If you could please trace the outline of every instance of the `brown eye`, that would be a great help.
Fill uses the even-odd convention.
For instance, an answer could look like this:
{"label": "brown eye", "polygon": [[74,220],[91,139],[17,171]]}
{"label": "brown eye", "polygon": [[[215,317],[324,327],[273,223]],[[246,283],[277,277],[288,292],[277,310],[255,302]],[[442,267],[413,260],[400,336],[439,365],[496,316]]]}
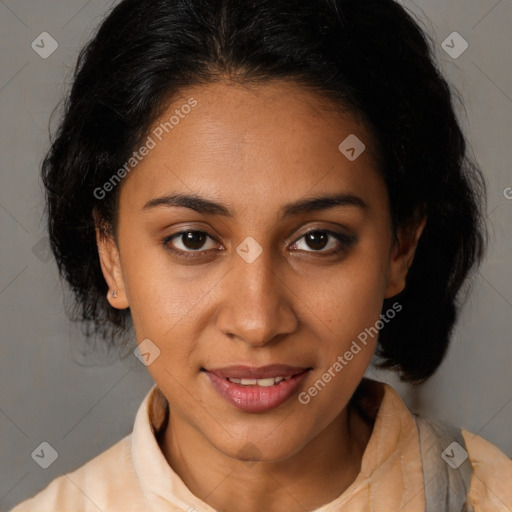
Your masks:
{"label": "brown eye", "polygon": [[185,253],[190,252],[201,252],[210,248],[204,247],[205,243],[208,239],[213,240],[213,238],[204,231],[188,230],[176,233],[168,237],[163,241],[164,245],[173,251]]}
{"label": "brown eye", "polygon": [[[355,243],[356,240],[354,236],[348,236],[348,235],[327,230],[312,230],[301,237],[298,241],[294,243],[293,247],[307,252],[332,253],[336,253],[348,248]],[[298,247],[299,241],[304,239],[304,243],[302,247]],[[332,251],[324,251],[326,247]],[[328,239],[334,239],[330,243]]]}
{"label": "brown eye", "polygon": [[305,240],[307,245],[311,248],[315,250],[320,250],[324,249],[328,242],[329,236],[326,232],[316,231],[314,232],[310,232],[305,235]]}

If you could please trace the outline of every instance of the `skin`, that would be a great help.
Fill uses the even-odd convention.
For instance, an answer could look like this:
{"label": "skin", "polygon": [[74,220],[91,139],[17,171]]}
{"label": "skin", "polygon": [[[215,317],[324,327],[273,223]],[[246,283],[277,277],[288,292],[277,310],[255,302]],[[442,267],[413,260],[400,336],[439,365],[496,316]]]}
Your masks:
{"label": "skin", "polygon": [[[98,247],[104,275],[110,290],[117,290],[117,298],[108,297],[113,308],[130,307],[138,342],[149,337],[162,353],[147,369],[170,403],[170,419],[161,448],[167,460],[192,492],[216,510],[253,512],[311,510],[334,500],[356,479],[372,427],[348,404],[376,349],[375,337],[305,406],[298,401],[297,394],[309,388],[349,347],[358,334],[378,321],[384,299],[401,292],[426,220],[398,232],[398,244],[392,237],[386,186],[376,169],[371,134],[350,115],[337,113],[322,99],[288,81],[245,86],[225,81],[191,88],[174,100],[156,124],[168,118],[192,96],[198,103],[121,183],[117,240],[98,235]],[[313,368],[295,395],[282,405],[263,414],[240,411],[217,394],[202,369],[239,364],[259,366],[280,363]],[[289,202],[341,191],[360,197],[368,207],[345,205],[280,219],[280,208]],[[232,218],[196,212],[190,208],[162,206],[144,209],[147,201],[176,192],[201,195],[226,206],[235,213]],[[179,250],[207,252],[187,259],[167,251],[163,239],[184,229],[204,231],[210,237],[195,246],[178,236],[167,244]],[[303,235],[314,230],[329,230],[354,236],[356,241],[346,248],[331,236],[317,246]],[[351,133],[365,143],[367,149],[354,161],[349,161],[337,147]],[[248,264],[235,250],[250,235],[263,248],[259,258]]]}

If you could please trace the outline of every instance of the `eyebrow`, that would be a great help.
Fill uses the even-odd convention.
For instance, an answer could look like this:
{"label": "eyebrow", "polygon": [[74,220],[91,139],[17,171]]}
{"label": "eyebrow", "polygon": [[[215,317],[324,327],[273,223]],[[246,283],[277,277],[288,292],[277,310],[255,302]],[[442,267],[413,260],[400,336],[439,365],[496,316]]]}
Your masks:
{"label": "eyebrow", "polygon": [[[334,194],[327,194],[315,197],[308,197],[283,205],[280,210],[280,214],[282,219],[306,213],[321,211],[339,206],[347,206],[358,207],[364,209],[369,209],[367,204],[361,197],[348,193],[338,193]],[[162,206],[167,207],[183,207],[191,209],[203,214],[212,215],[217,215],[230,218],[236,217],[234,212],[224,205],[213,201],[195,194],[171,194],[149,200],[142,209],[146,210]]]}

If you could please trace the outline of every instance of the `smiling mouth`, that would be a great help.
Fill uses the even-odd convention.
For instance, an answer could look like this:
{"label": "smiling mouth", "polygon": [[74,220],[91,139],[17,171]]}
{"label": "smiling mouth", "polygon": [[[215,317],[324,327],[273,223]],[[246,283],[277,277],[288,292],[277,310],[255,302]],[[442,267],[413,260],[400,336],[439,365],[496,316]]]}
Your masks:
{"label": "smiling mouth", "polygon": [[290,399],[299,387],[312,367],[297,367],[286,365],[271,365],[263,367],[237,366],[210,369],[200,368],[206,374],[214,390],[235,407],[246,412],[259,413],[276,408]]}

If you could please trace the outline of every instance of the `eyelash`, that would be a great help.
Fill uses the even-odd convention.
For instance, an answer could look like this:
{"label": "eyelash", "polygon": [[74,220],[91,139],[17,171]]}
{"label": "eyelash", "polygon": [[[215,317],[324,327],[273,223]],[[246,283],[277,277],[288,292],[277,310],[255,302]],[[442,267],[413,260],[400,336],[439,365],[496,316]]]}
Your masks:
{"label": "eyelash", "polygon": [[[342,246],[329,252],[317,251],[312,250],[304,252],[318,254],[322,256],[330,256],[341,253],[350,248],[357,241],[355,236],[340,233],[325,229],[314,229],[305,233],[295,241],[292,246],[309,234],[314,233],[323,233],[334,237]],[[185,251],[177,249],[170,244],[171,241],[186,233],[195,233],[204,234],[211,239],[215,240],[210,234],[204,231],[188,229],[173,234],[163,239],[162,244],[164,248],[181,257],[188,258],[192,257],[193,258],[204,256],[210,250],[202,251]]]}

